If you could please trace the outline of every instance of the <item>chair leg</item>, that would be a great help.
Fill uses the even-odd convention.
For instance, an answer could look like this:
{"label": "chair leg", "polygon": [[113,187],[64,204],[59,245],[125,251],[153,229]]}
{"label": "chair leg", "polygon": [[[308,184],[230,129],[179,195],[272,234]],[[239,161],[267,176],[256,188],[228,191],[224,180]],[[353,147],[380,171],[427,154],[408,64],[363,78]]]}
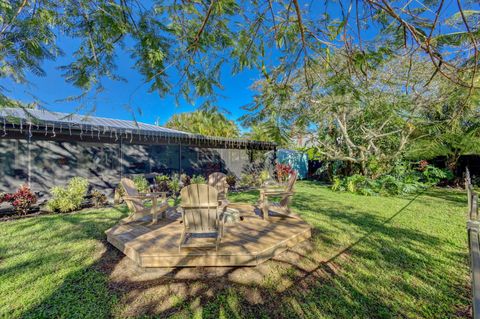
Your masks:
{"label": "chair leg", "polygon": [[185,231],[186,230],[182,231],[181,237],[179,243],[178,252],[180,253],[182,245],[183,245],[185,238]]}
{"label": "chair leg", "polygon": [[264,220],[268,221],[269,219],[269,207],[268,198],[269,197],[265,196],[263,201],[262,210]]}
{"label": "chair leg", "polygon": [[218,234],[216,240],[216,250],[218,253],[218,249],[221,239],[221,238],[220,234]]}

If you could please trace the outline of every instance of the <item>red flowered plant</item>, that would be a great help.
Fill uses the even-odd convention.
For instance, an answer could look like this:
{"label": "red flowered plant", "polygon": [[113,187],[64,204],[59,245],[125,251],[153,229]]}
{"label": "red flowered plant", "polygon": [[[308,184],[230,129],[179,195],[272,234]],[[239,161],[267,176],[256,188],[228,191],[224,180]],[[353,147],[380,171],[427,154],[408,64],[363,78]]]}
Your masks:
{"label": "red flowered plant", "polygon": [[279,181],[279,182],[283,182],[287,181],[289,177],[293,172],[293,170],[290,165],[277,163],[275,169],[276,169],[277,177]]}
{"label": "red flowered plant", "polygon": [[427,167],[429,165],[428,161],[424,160],[420,160],[422,161],[419,161],[418,166],[418,170],[420,171],[424,171]]}
{"label": "red flowered plant", "polygon": [[0,194],[0,203],[7,202],[11,204],[14,208],[17,213],[26,214],[32,205],[36,203],[37,199],[36,195],[33,193],[27,185],[23,185],[14,193],[4,193]]}

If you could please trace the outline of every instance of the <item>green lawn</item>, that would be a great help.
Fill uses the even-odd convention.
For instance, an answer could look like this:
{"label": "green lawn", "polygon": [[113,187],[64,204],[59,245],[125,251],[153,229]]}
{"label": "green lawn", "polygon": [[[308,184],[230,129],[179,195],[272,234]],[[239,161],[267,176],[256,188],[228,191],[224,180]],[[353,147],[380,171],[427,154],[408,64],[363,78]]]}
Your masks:
{"label": "green lawn", "polygon": [[[432,190],[418,196],[402,197],[370,197],[334,192],[313,182],[298,182],[293,207],[313,228],[313,239],[278,257],[255,268],[197,269],[145,271],[136,268],[105,241],[104,231],[126,215],[126,208],[92,210],[66,215],[52,215],[0,223],[0,317],[59,318],[147,317],[208,318],[274,317],[337,318],[388,318],[392,317],[425,318],[463,317],[467,315],[470,301],[468,259],[465,224],[466,196],[460,191]],[[231,200],[254,203],[258,197],[256,191],[231,195]]]}

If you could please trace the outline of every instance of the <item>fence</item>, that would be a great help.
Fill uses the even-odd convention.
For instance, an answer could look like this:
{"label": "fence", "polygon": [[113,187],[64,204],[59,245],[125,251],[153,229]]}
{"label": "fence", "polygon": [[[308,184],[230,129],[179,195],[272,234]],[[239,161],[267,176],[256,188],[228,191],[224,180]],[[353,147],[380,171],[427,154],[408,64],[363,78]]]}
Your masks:
{"label": "fence", "polygon": [[468,218],[467,227],[469,248],[471,265],[472,294],[473,318],[480,318],[480,236],[480,221],[478,207],[478,194],[474,191],[467,169],[466,180],[466,188],[468,199]]}

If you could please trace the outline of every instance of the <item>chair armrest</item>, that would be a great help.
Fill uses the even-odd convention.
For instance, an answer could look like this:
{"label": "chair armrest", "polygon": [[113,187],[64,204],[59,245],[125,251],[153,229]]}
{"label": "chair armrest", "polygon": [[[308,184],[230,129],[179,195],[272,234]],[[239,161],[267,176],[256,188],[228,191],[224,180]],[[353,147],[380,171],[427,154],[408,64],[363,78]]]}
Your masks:
{"label": "chair armrest", "polygon": [[266,190],[262,192],[264,193],[262,194],[269,196],[279,196],[286,195],[290,196],[293,195],[293,192],[288,192],[284,190]]}
{"label": "chair armrest", "polygon": [[145,200],[150,198],[152,198],[144,195],[140,195],[140,194],[138,195],[126,195],[121,197],[125,200],[132,200],[136,199]]}
{"label": "chair armrest", "polygon": [[208,205],[208,204],[206,205],[181,205],[180,207],[183,209],[191,209],[214,208],[218,208],[218,205],[213,205],[215,204]]}
{"label": "chair armrest", "polygon": [[165,197],[167,196],[167,192],[151,192],[149,193],[141,193],[138,195],[149,197]]}
{"label": "chair armrest", "polygon": [[219,203],[219,207],[218,208],[223,210],[228,206],[229,202],[229,201],[225,199],[223,200],[219,200],[218,203]]}

